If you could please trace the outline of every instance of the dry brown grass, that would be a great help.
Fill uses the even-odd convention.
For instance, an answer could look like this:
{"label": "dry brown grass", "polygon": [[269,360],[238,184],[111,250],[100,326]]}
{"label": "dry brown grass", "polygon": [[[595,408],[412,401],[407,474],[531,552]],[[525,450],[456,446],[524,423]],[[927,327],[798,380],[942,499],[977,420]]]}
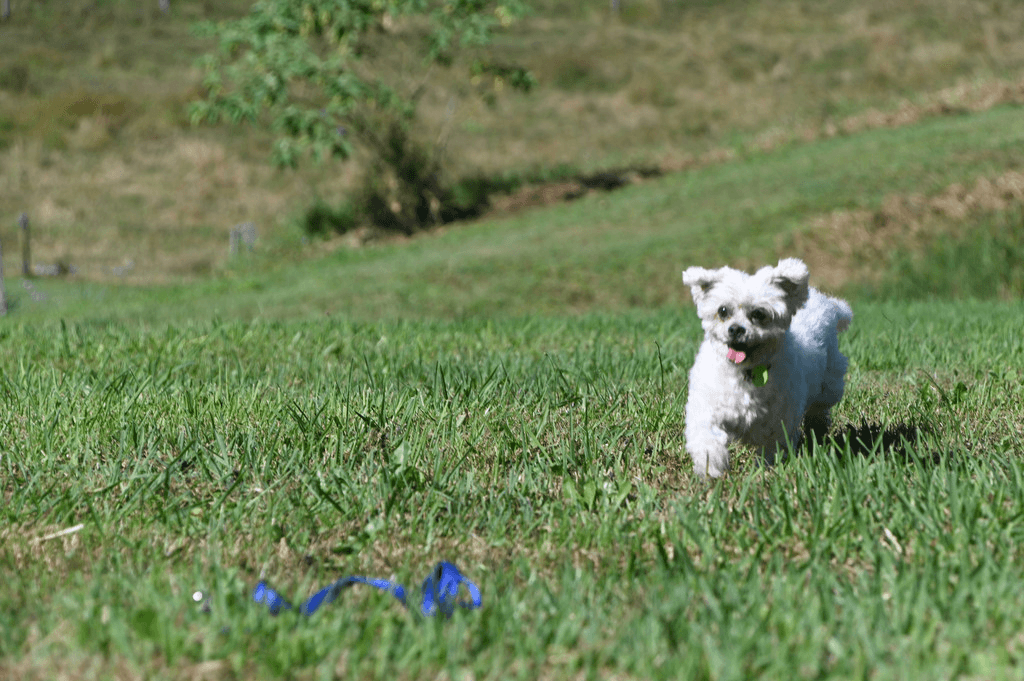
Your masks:
{"label": "dry brown grass", "polygon": [[693,10],[666,22],[664,16],[650,17],[659,27],[593,20],[581,30],[579,21],[547,19],[531,22],[525,30],[499,44],[502,55],[531,67],[542,84],[536,95],[503,99],[491,110],[480,101],[459,114],[471,129],[510,126],[514,136],[493,136],[485,147],[470,142],[464,156],[483,168],[503,159],[602,164],[606,158],[651,160],[662,155],[700,155],[733,135],[787,130],[799,140],[801,131],[838,123],[868,106],[888,110],[902,100],[916,101],[916,95],[1003,76],[1022,66],[1021,10],[982,3],[968,8],[938,0],[902,10],[883,3],[863,2],[854,8],[823,3],[777,2]]}
{"label": "dry brown grass", "polygon": [[[342,168],[336,178],[321,178],[314,184],[301,174],[276,171],[265,164],[244,161],[213,133],[175,133],[163,139],[141,143],[114,153],[91,154],[59,153],[48,150],[39,140],[18,141],[2,157],[0,193],[19,201],[7,200],[10,208],[20,207],[31,217],[34,261],[43,263],[61,261],[74,264],[82,277],[111,278],[113,268],[133,264],[124,275],[127,280],[153,282],[188,279],[209,273],[226,262],[229,227],[244,221],[255,221],[265,235],[288,231],[295,202],[312,200],[311,186],[325,193],[343,190],[350,176]],[[85,136],[91,128],[79,125],[72,140]],[[4,230],[5,243],[15,243],[12,231]]]}

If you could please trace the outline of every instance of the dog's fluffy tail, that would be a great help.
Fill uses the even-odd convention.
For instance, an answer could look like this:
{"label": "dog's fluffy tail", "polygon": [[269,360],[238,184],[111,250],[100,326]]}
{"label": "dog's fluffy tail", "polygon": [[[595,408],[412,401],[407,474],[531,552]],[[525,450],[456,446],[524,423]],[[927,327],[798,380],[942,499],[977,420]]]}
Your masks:
{"label": "dog's fluffy tail", "polygon": [[846,301],[835,298],[830,298],[830,302],[832,302],[835,307],[837,315],[836,326],[838,332],[845,332],[849,327],[852,321],[853,315],[852,309]]}

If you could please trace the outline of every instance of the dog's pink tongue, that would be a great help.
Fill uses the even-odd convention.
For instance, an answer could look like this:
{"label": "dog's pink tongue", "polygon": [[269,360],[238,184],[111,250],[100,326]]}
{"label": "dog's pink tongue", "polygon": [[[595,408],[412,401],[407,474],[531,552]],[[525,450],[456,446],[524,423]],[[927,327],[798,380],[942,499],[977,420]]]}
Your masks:
{"label": "dog's pink tongue", "polygon": [[736,350],[732,348],[728,348],[727,358],[731,361],[738,364],[743,362],[746,358],[746,354],[742,351]]}

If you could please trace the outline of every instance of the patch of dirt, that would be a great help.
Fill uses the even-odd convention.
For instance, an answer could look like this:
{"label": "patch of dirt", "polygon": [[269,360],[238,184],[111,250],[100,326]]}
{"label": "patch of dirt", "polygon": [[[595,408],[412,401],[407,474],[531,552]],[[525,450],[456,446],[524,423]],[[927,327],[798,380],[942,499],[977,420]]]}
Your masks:
{"label": "patch of dirt", "polygon": [[661,176],[666,172],[662,167],[630,167],[603,171],[591,174],[582,174],[572,178],[555,182],[526,185],[511,193],[491,196],[491,208],[485,215],[513,213],[529,208],[576,200],[590,193],[611,191],[640,182],[648,178]]}
{"label": "patch of dirt", "polygon": [[802,256],[825,288],[836,287],[852,279],[871,279],[881,274],[889,253],[923,243],[939,233],[957,234],[972,222],[970,218],[980,215],[1005,211],[1015,207],[1024,207],[1024,171],[1009,171],[993,178],[980,177],[971,187],[956,182],[933,196],[918,194],[894,194],[886,197],[878,210],[839,210],[814,218],[805,232],[793,232],[790,250]]}
{"label": "patch of dirt", "polygon": [[962,84],[942,90],[915,104],[905,99],[894,111],[869,110],[860,114],[846,118],[835,126],[826,126],[825,132],[830,135],[839,133],[852,134],[865,130],[883,127],[895,127],[912,124],[926,117],[962,114],[987,110],[999,104],[1011,103],[1024,104],[1024,78],[1014,82],[999,80],[983,83]]}

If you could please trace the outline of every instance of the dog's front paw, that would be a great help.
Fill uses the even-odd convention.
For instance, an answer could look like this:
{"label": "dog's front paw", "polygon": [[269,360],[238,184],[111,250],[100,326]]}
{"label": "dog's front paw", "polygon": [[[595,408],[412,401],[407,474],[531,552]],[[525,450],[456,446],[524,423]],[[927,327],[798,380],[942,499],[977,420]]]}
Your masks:
{"label": "dog's front paw", "polygon": [[728,451],[725,447],[712,446],[710,447],[687,447],[688,451],[692,458],[695,472],[700,478],[719,478],[729,469],[729,456]]}

